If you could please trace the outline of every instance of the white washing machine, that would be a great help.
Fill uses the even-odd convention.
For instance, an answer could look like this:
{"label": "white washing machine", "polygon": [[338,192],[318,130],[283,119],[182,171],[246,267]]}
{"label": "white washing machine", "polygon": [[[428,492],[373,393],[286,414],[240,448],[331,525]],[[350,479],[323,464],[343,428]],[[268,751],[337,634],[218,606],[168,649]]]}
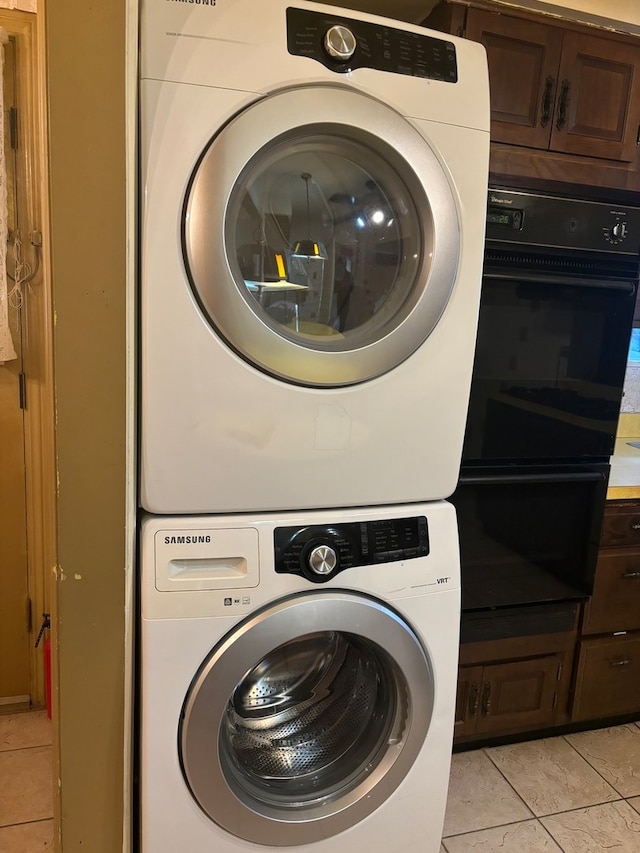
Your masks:
{"label": "white washing machine", "polygon": [[290,847],[312,853],[341,853],[345,851],[438,853],[443,823],[452,743],[457,664],[460,593],[455,511],[447,502],[361,510],[189,518],[147,517],[141,527],[141,668],[140,825],[141,853],[233,853]]}
{"label": "white washing machine", "polygon": [[482,46],[409,25],[313,3],[288,0],[222,0],[194,3],[141,0],[141,505],[152,513],[235,512],[389,504],[443,498],[453,491],[457,478],[474,347],[484,231],[489,143],[489,105],[486,60]]}

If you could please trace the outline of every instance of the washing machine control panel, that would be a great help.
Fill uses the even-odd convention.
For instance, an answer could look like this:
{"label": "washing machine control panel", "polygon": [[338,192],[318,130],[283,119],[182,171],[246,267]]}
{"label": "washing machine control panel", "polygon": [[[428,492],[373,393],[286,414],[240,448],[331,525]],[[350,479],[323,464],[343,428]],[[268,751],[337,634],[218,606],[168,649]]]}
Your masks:
{"label": "washing machine control panel", "polygon": [[315,11],[287,8],[287,29],[288,51],[293,55],[307,57],[319,62],[333,71],[344,73],[360,68],[367,68],[452,83],[458,82],[456,49],[452,42],[430,36],[360,20],[354,20]]}
{"label": "washing machine control panel", "polygon": [[295,527],[279,527],[274,530],[275,572],[300,575],[316,583],[326,582],[341,572],[357,566],[373,565],[419,558],[429,554],[429,537],[427,519],[423,516],[372,521],[343,523]]}

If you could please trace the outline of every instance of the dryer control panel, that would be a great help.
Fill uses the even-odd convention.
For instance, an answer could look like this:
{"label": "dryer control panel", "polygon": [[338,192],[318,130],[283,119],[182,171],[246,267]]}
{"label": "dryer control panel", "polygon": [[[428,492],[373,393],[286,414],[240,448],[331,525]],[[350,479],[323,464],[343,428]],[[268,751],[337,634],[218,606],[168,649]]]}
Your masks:
{"label": "dryer control panel", "polygon": [[331,70],[344,73],[360,68],[367,68],[452,83],[456,83],[458,79],[456,51],[454,44],[450,41],[378,24],[294,8],[287,8],[287,30],[288,52],[294,55],[307,57],[319,62]]}
{"label": "dryer control panel", "polygon": [[356,566],[373,565],[423,557],[429,554],[428,522],[425,516],[419,516],[384,520],[289,527],[277,527],[274,531],[275,569],[277,573],[301,575],[316,583],[322,583],[336,576],[339,572]]}

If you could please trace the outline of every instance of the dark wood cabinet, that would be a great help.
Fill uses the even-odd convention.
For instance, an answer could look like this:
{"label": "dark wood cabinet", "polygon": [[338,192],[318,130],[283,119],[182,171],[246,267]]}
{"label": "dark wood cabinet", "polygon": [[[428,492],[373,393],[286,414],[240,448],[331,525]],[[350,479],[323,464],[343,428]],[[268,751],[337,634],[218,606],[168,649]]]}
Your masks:
{"label": "dark wood cabinet", "polygon": [[458,711],[456,715],[456,732],[458,736],[476,734],[481,735],[500,734],[518,729],[544,728],[554,723],[558,696],[558,689],[563,667],[563,655],[556,654],[526,659],[493,664],[482,667],[461,667],[459,673]]}
{"label": "dark wood cabinet", "polygon": [[636,547],[616,549],[610,548],[600,550],[596,571],[593,595],[586,608],[582,633],[587,635],[640,630],[640,548]]}
{"label": "dark wood cabinet", "polygon": [[461,646],[454,736],[457,743],[476,741],[492,737],[546,728],[566,721],[571,667],[575,645],[575,632],[514,638],[465,644]]}
{"label": "dark wood cabinet", "polygon": [[622,500],[620,501],[610,501],[607,505],[603,523],[600,544],[601,548],[628,546],[640,546],[640,500]]}
{"label": "dark wood cabinet", "polygon": [[472,734],[475,731],[479,705],[484,667],[480,666],[460,666],[458,674],[458,683],[456,701],[454,735],[457,738]]}
{"label": "dark wood cabinet", "polygon": [[640,120],[640,47],[596,36],[479,9],[469,8],[465,36],[483,44],[487,51],[491,89],[491,133],[494,141],[539,148],[560,152],[629,162],[634,160]]}
{"label": "dark wood cabinet", "polygon": [[640,711],[640,502],[634,500],[610,501],[606,507],[592,597],[585,608],[578,658],[572,715],[572,721],[596,720]]}
{"label": "dark wood cabinet", "polygon": [[559,90],[552,124],[551,149],[568,153],[627,162],[634,161],[640,129],[640,46],[576,32],[568,32],[564,35],[562,56],[558,77]]}
{"label": "dark wood cabinet", "polygon": [[632,36],[588,27],[563,19],[510,7],[505,15],[505,7],[480,0],[443,0],[424,22],[425,26],[445,30],[482,43],[487,51],[491,92],[491,153],[490,170],[493,180],[529,179],[635,190],[640,186],[638,139],[640,131],[640,40]]}
{"label": "dark wood cabinet", "polygon": [[563,39],[562,31],[544,24],[526,21],[505,15],[469,8],[464,36],[484,45],[487,52],[491,93],[491,137],[493,141],[548,149],[553,125],[552,116],[556,100],[558,75]]}
{"label": "dark wood cabinet", "polygon": [[640,636],[636,634],[623,634],[619,636],[584,639],[580,645],[572,719],[578,721],[605,719],[612,716],[636,712],[640,709]]}

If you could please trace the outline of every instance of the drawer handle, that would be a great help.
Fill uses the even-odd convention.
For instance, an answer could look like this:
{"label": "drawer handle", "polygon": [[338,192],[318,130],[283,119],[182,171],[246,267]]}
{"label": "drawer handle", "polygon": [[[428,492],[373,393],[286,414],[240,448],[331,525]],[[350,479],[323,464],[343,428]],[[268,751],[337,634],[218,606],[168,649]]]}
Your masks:
{"label": "drawer handle", "polygon": [[557,131],[561,131],[564,127],[567,120],[567,111],[570,101],[570,95],[571,85],[570,80],[566,79],[562,81],[560,99],[558,109],[558,114],[556,124]]}
{"label": "drawer handle", "polygon": [[622,578],[625,579],[640,579],[640,571],[630,571],[622,574]]}
{"label": "drawer handle", "polygon": [[631,659],[627,658],[622,659],[609,662],[611,667],[621,667],[630,665],[632,663]]}
{"label": "drawer handle", "polygon": [[479,683],[473,682],[471,686],[469,701],[469,714],[471,717],[475,717],[478,711],[479,701],[480,688]]}
{"label": "drawer handle", "polygon": [[491,682],[486,682],[483,687],[482,704],[481,710],[482,716],[488,716],[491,712]]}
{"label": "drawer handle", "polygon": [[542,102],[542,112],[540,126],[544,128],[549,122],[551,116],[552,96],[555,85],[555,79],[551,76],[547,76],[545,83],[545,87]]}

